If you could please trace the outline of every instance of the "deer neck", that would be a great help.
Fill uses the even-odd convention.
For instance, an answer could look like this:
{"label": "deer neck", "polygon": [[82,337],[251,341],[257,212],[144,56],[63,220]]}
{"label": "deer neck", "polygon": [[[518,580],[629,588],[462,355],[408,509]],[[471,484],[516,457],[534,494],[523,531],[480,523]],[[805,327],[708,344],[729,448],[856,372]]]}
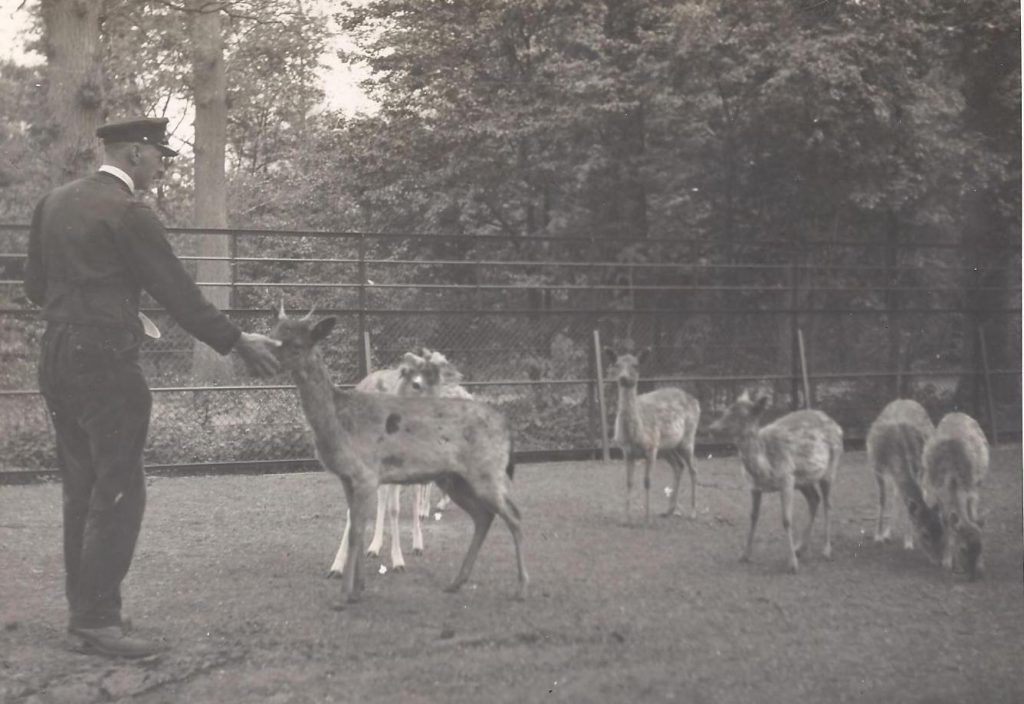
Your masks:
{"label": "deer neck", "polygon": [[773,473],[767,455],[765,442],[756,423],[751,425],[741,430],[736,439],[737,448],[743,465],[754,480],[768,480]]}
{"label": "deer neck", "polygon": [[314,350],[311,356],[303,360],[302,364],[292,371],[292,376],[298,390],[304,413],[313,431],[319,456],[325,460],[330,457],[337,456],[344,430],[338,420],[334,398],[334,387],[318,350]]}
{"label": "deer neck", "polygon": [[620,384],[619,389],[617,415],[619,426],[618,430],[623,439],[638,440],[643,437],[644,429],[638,410],[636,387],[626,387]]}

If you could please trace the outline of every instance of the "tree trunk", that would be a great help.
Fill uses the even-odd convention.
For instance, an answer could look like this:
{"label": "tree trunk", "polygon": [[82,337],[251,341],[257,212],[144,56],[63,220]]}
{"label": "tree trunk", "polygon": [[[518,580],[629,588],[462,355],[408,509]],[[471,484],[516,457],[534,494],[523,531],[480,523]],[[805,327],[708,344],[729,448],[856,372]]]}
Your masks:
{"label": "tree trunk", "polygon": [[[194,222],[197,228],[226,228],[228,224],[225,164],[227,122],[226,77],[221,16],[216,5],[211,5],[204,0],[195,0],[193,5],[197,10],[192,17],[191,31],[193,68],[193,89],[195,101],[194,170],[195,193]],[[199,260],[197,267],[196,279],[201,282],[230,283],[230,264],[226,259],[230,254],[230,237],[226,235],[205,235],[199,241],[198,256],[226,258],[221,260]],[[207,383],[229,383],[233,377],[230,359],[219,355],[205,344],[196,342],[193,359],[193,379]],[[230,287],[225,285],[203,287],[205,296],[219,308],[224,309],[230,306]]]}
{"label": "tree trunk", "polygon": [[47,106],[50,112],[53,140],[50,149],[50,177],[54,186],[86,174],[95,166],[97,156],[95,131],[102,121],[103,95],[100,30],[100,14],[103,3],[99,0],[42,0],[40,9],[43,21],[43,38],[47,59]]}

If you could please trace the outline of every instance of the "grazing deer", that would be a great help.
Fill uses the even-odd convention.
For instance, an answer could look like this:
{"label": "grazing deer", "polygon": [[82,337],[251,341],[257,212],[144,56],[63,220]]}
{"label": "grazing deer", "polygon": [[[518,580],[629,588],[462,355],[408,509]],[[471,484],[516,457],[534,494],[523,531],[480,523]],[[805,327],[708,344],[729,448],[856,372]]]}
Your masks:
{"label": "grazing deer", "polygon": [[[473,398],[459,383],[462,374],[440,353],[423,348],[421,356],[410,352],[405,354],[397,368],[374,371],[355,386],[356,391],[366,393],[379,393],[400,396],[428,396],[446,398]],[[391,536],[391,564],[394,571],[403,571],[405,566],[399,535],[401,496],[401,485],[382,485],[379,489],[374,533],[367,551],[368,556],[377,557],[383,545],[386,513]],[[424,544],[421,520],[425,514],[419,507],[424,503],[429,504],[430,483],[416,485],[412,525],[414,554],[423,554]],[[330,577],[340,577],[347,557],[350,513],[346,513],[345,529],[329,573]]]}
{"label": "grazing deer", "polygon": [[676,388],[662,388],[637,396],[637,385],[639,380],[638,367],[646,352],[619,355],[609,348],[605,348],[605,353],[612,367],[611,375],[616,379],[618,387],[618,404],[615,424],[614,441],[622,450],[625,459],[626,477],[625,511],[627,525],[631,520],[630,514],[635,462],[640,457],[644,460],[645,524],[650,522],[650,474],[659,454],[666,459],[673,469],[674,481],[668,508],[663,516],[673,516],[678,508],[679,490],[684,464],[689,473],[691,488],[690,518],[696,518],[696,490],[697,476],[694,458],[694,440],[700,416],[699,402],[683,390]]}
{"label": "grazing deer", "polygon": [[979,514],[979,488],[988,472],[989,460],[989,448],[985,435],[978,423],[966,414],[954,412],[943,417],[932,436],[924,446],[923,460],[927,482],[934,490],[947,525],[947,534],[942,563],[946,568],[962,567],[972,580],[977,578],[982,570],[982,534],[983,520]]}
{"label": "grazing deer", "polygon": [[[788,541],[790,571],[796,573],[799,567],[798,556],[804,555],[820,502],[824,507],[825,541],[822,554],[831,559],[830,511],[831,505],[831,489],[843,451],[843,432],[839,425],[822,411],[803,410],[790,413],[763,427],[758,425],[767,403],[767,396],[753,401],[746,390],[710,427],[710,431],[725,433],[735,442],[750,485],[751,497],[750,527],[741,560],[749,562],[763,493],[781,492],[782,522]],[[800,491],[808,502],[809,519],[799,545],[794,543],[792,524],[792,506],[794,489]]]}
{"label": "grazing deer", "polygon": [[889,403],[870,426],[866,441],[866,446],[869,464],[873,469],[879,491],[879,507],[874,540],[880,542],[889,540],[891,532],[888,523],[887,496],[889,488],[894,488],[905,507],[905,517],[903,533],[905,550],[913,549],[915,532],[921,548],[929,559],[937,562],[943,549],[945,529],[939,511],[928,504],[922,486],[923,476],[922,451],[935,429],[925,409],[914,400],[900,399]]}
{"label": "grazing deer", "polygon": [[277,352],[282,368],[290,372],[297,386],[303,410],[314,435],[317,456],[322,465],[341,479],[351,514],[348,551],[342,577],[342,594],[350,601],[357,601],[364,587],[364,559],[365,529],[375,502],[375,493],[381,484],[407,484],[435,480],[473,519],[474,533],[460,570],[446,591],[456,592],[467,580],[495,515],[500,515],[509,528],[514,544],[518,574],[517,598],[525,598],[529,582],[521,550],[521,515],[509,495],[513,470],[510,432],[506,418],[498,410],[471,400],[406,397],[340,391],[332,385],[318,345],[337,324],[333,315],[314,322],[311,313],[300,319],[286,317],[282,304],[270,336],[282,342]]}

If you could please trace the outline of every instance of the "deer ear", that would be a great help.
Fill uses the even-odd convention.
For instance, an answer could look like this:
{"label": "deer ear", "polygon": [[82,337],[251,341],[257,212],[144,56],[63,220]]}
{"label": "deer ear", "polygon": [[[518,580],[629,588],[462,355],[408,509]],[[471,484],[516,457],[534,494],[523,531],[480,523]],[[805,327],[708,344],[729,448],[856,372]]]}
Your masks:
{"label": "deer ear", "polygon": [[608,362],[613,364],[617,359],[618,355],[609,347],[604,347],[604,353],[605,357]]}
{"label": "deer ear", "polygon": [[648,346],[641,349],[637,352],[636,356],[638,363],[642,363],[651,356],[652,352],[652,348]]}
{"label": "deer ear", "polygon": [[767,405],[768,400],[768,396],[762,396],[755,402],[752,409],[752,413],[756,415],[763,413]]}
{"label": "deer ear", "polygon": [[335,326],[337,319],[335,316],[329,316],[317,322],[313,327],[310,334],[313,342],[316,343],[327,337]]}
{"label": "deer ear", "polygon": [[442,383],[446,385],[455,385],[461,382],[463,375],[452,364],[446,361],[440,365],[440,375]]}
{"label": "deer ear", "polygon": [[423,361],[422,358],[411,352],[407,352],[402,356],[399,366],[400,372],[402,376],[405,376],[421,365]]}

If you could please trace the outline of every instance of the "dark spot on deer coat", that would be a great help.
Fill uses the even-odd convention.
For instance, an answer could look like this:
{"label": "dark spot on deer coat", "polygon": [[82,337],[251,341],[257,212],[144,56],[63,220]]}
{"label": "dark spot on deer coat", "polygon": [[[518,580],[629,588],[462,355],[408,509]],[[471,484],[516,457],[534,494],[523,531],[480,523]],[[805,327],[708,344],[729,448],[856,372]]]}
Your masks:
{"label": "dark spot on deer coat", "polygon": [[400,427],[401,416],[396,413],[392,413],[387,416],[385,425],[385,429],[388,434],[396,433]]}
{"label": "dark spot on deer coat", "polygon": [[383,465],[389,467],[400,468],[404,466],[404,460],[402,456],[396,455],[388,455],[383,457],[381,461]]}

